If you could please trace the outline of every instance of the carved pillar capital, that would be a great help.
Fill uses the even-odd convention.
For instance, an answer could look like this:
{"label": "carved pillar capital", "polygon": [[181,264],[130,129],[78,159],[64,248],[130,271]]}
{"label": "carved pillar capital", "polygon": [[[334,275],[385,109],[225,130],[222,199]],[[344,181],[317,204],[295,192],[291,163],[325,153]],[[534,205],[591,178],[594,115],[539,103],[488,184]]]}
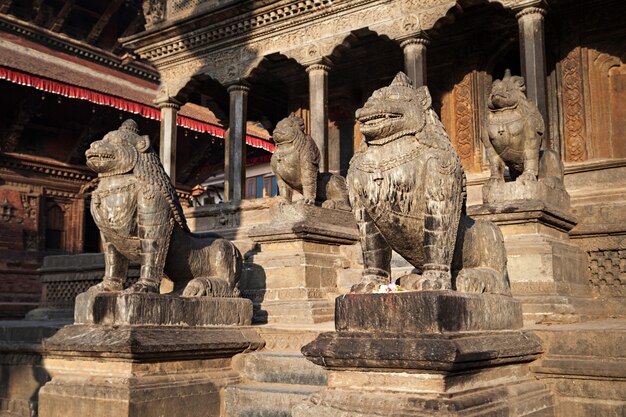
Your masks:
{"label": "carved pillar capital", "polygon": [[329,72],[331,68],[329,65],[321,64],[314,64],[307,66],[306,71],[308,73],[315,71],[322,71]]}
{"label": "carved pillar capital", "polygon": [[524,18],[528,18],[539,19],[543,20],[547,13],[546,9],[542,7],[530,6],[519,10],[515,15],[518,20],[520,20]]}
{"label": "carved pillar capital", "polygon": [[422,36],[405,39],[400,43],[401,48],[404,49],[415,45],[418,46],[426,47],[430,45],[430,38],[424,35],[420,35]]}
{"label": "carved pillar capital", "polygon": [[169,108],[174,109],[178,111],[182,105],[180,101],[173,98],[158,98],[152,101],[157,105],[159,109]]}
{"label": "carved pillar capital", "polygon": [[229,94],[235,92],[239,91],[244,93],[248,93],[250,91],[250,87],[247,83],[243,82],[238,82],[240,83],[234,83],[227,86],[227,91]]}

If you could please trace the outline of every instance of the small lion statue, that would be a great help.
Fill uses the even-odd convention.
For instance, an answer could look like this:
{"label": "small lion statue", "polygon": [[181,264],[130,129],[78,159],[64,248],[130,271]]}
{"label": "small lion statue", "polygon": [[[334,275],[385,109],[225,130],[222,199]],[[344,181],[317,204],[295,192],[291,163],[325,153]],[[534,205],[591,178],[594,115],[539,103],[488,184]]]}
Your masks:
{"label": "small lion statue", "polygon": [[341,210],[350,211],[349,200],[345,180],[342,176],[329,173],[319,173],[320,152],[313,139],[304,132],[304,120],[292,113],[278,123],[274,131],[273,136],[276,147],[271,159],[271,168],[276,176],[280,195],[279,204],[291,204],[293,191],[297,191],[303,195],[302,204],[313,204],[317,201],[322,203],[322,207]]}
{"label": "small lion statue", "polygon": [[151,147],[149,137],[139,135],[137,124],[132,120],[125,120],[119,129],[106,134],[102,140],[94,141],[86,152],[87,166],[98,173],[97,186],[92,195],[91,212],[101,234],[105,257],[105,274],[102,282],[90,288],[90,292],[113,292],[122,291],[127,274],[129,260],[140,264],[140,279],[127,289],[127,293],[158,293],[164,272],[174,283],[174,291],[186,296],[209,296],[232,297],[240,296],[239,283],[242,265],[241,254],[233,244],[224,239],[202,238],[190,233],[174,188],[158,157]]}
{"label": "small lion statue", "polygon": [[504,183],[504,168],[508,167],[511,179],[522,183],[550,177],[555,181],[562,178],[562,164],[556,152],[549,150],[540,151],[545,130],[544,121],[536,105],[525,96],[526,87],[523,77],[515,76],[507,69],[502,80],[495,80],[488,101],[488,140],[484,140],[491,171],[491,175],[487,188],[495,183]]}
{"label": "small lion statue", "polygon": [[388,284],[391,277],[390,265],[392,248],[415,267],[416,272],[400,278],[400,286],[412,290],[430,290],[453,289],[468,292],[510,294],[503,237],[498,227],[490,222],[474,221],[465,215],[465,176],[459,159],[440,121],[431,106],[431,98],[427,87],[414,88],[409,78],[400,72],[389,86],[375,91],[356,115],[365,142],[351,160],[347,179],[349,195],[359,228],[365,268],[361,282],[352,286],[352,292],[370,292],[382,284]]}

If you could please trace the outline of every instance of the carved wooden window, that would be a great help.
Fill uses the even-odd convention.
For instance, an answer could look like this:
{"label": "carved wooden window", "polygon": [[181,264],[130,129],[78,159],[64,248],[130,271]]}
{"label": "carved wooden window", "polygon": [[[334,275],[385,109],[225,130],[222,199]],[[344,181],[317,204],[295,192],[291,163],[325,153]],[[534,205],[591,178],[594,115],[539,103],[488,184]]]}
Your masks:
{"label": "carved wooden window", "polygon": [[49,207],[46,214],[45,246],[49,250],[63,250],[64,246],[65,222],[63,210],[56,204]]}

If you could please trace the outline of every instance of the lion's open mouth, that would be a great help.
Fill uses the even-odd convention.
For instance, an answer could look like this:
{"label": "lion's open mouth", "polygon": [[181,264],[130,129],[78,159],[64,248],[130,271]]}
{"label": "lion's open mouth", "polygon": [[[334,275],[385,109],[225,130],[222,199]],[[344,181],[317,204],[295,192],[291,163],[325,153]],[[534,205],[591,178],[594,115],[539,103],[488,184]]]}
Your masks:
{"label": "lion's open mouth", "polygon": [[377,113],[361,117],[359,120],[363,125],[369,127],[374,127],[383,124],[392,119],[402,118],[402,114],[392,113]]}
{"label": "lion's open mouth", "polygon": [[110,160],[114,159],[114,156],[109,154],[91,154],[87,155],[87,157],[88,160],[97,159],[106,160]]}

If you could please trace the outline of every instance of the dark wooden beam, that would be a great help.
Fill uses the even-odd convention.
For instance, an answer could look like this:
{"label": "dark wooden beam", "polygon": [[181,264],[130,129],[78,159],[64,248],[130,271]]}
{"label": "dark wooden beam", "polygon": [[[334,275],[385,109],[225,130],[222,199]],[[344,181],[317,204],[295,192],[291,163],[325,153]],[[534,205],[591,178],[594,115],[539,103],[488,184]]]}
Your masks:
{"label": "dark wooden beam", "polygon": [[18,147],[22,138],[23,132],[32,120],[40,115],[40,111],[43,101],[40,94],[33,92],[28,93],[19,101],[16,113],[12,120],[11,124],[5,132],[0,140],[0,151],[5,152],[14,152]]}
{"label": "dark wooden beam", "polygon": [[123,0],[114,0],[109,3],[107,7],[98,20],[88,35],[86,39],[87,42],[92,44],[96,42],[100,36],[103,30],[109,22],[112,16],[116,13],[123,2]]}
{"label": "dark wooden beam", "polygon": [[71,12],[73,7],[75,3],[75,0],[66,0],[61,9],[57,15],[50,29],[51,31],[56,32],[60,32],[67,18]]}
{"label": "dark wooden beam", "polygon": [[44,0],[34,0],[33,5],[33,23],[40,25],[44,22],[45,14]]}
{"label": "dark wooden beam", "polygon": [[0,13],[7,13],[11,7],[13,2],[13,0],[0,0]]}

